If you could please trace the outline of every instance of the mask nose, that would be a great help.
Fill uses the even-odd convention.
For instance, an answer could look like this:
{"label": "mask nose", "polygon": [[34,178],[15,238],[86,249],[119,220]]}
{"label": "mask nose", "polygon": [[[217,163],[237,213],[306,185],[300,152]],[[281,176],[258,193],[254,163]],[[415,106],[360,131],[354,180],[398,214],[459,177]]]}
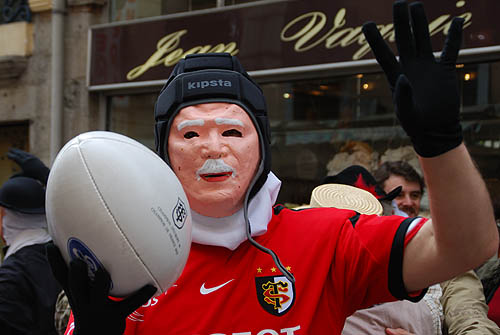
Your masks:
{"label": "mask nose", "polygon": [[224,157],[226,151],[226,147],[222,141],[218,134],[211,133],[206,139],[202,145],[201,151],[203,159],[218,159]]}
{"label": "mask nose", "polygon": [[205,150],[207,151],[203,152],[203,158],[208,159],[218,159],[223,157],[222,152],[214,150]]}

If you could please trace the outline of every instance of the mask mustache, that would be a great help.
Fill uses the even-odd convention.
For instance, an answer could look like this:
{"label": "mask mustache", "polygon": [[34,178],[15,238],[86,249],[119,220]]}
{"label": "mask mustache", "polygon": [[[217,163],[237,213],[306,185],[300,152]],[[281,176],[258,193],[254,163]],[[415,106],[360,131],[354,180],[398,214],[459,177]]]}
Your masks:
{"label": "mask mustache", "polygon": [[214,174],[226,172],[231,172],[233,178],[236,177],[236,172],[233,167],[232,167],[224,162],[223,160],[219,158],[220,159],[207,159],[201,168],[196,172],[197,177],[197,181],[201,179],[201,175]]}

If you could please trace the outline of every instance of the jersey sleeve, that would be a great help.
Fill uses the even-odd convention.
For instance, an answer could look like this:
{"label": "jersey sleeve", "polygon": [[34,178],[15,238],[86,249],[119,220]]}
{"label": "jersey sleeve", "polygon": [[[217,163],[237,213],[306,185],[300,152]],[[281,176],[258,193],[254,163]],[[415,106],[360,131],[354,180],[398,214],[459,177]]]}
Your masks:
{"label": "jersey sleeve", "polygon": [[74,317],[72,312],[71,311],[69,318],[67,327],[65,332],[64,335],[72,335],[75,327],[74,321]]}
{"label": "jersey sleeve", "polygon": [[369,307],[375,304],[400,299],[405,299],[417,302],[425,294],[425,290],[414,294],[406,292],[402,276],[402,267],[404,248],[420,229],[426,220],[421,218],[406,218],[398,216],[383,216],[355,214],[344,224],[340,233],[332,265],[332,277],[334,281],[341,281],[333,284],[339,286],[343,291],[343,302],[351,312],[363,308]]}

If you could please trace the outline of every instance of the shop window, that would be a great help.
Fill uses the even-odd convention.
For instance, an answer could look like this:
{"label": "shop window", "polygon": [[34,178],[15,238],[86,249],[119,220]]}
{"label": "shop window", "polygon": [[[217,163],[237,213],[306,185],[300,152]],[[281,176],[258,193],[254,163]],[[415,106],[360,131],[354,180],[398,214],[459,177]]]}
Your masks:
{"label": "shop window", "polygon": [[189,10],[199,10],[204,9],[217,7],[217,0],[190,0],[189,2],[188,0],[189,6]]}
{"label": "shop window", "polygon": [[110,102],[110,107],[111,111],[108,115],[108,119],[106,128],[110,130],[133,138],[153,150],[155,149],[154,140],[154,104],[158,94],[154,94],[148,94],[113,96]]}
{"label": "shop window", "polygon": [[[278,202],[296,205],[308,203],[312,189],[316,186],[324,176],[336,174],[348,166],[354,164],[362,165],[373,172],[382,161],[405,159],[421,173],[417,157],[413,150],[409,139],[400,126],[395,116],[389,87],[383,74],[357,74],[350,76],[266,84],[262,86],[267,97],[272,133],[273,170],[283,182]],[[461,117],[463,124],[465,141],[483,176],[488,179],[498,178],[500,172],[500,62],[491,63],[458,65],[458,72],[462,103]]]}
{"label": "shop window", "polygon": [[[272,133],[272,170],[284,182],[278,199],[280,203],[300,205],[309,202],[311,191],[325,175],[337,173],[349,165],[360,164],[372,171],[383,161],[403,159],[408,161],[419,170],[418,160],[407,137],[394,114],[391,94],[384,75],[380,73],[316,79],[261,84],[267,100]],[[461,115],[466,145],[485,179],[499,186],[500,166],[500,61],[491,63],[458,65],[459,84],[462,100]],[[156,93],[112,97],[108,129],[133,137],[154,150],[153,119],[154,103],[157,97]]]}
{"label": "shop window", "polygon": [[113,0],[109,2],[110,4],[110,22],[129,20],[177,13],[189,11],[200,10],[218,7],[234,5],[256,1],[258,0],[167,0]]}
{"label": "shop window", "polygon": [[482,174],[486,179],[496,182],[500,176],[500,61],[495,63],[477,64],[467,64],[459,69],[460,86],[462,93],[462,111],[461,116],[465,139],[469,151],[479,167]]}
{"label": "shop window", "polygon": [[258,0],[224,0],[224,2],[225,6],[241,4],[246,3],[257,1]]}
{"label": "shop window", "polygon": [[114,0],[110,2],[110,21],[119,21],[130,20],[149,17],[162,15],[162,0],[146,0],[148,1],[140,0]]}

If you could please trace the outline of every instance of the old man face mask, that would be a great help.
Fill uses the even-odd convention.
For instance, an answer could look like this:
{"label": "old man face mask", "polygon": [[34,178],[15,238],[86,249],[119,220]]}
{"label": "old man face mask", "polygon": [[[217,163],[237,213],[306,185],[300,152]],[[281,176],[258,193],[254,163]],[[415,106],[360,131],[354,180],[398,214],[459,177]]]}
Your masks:
{"label": "old man face mask", "polygon": [[245,195],[250,183],[256,172],[260,159],[258,134],[251,120],[245,111],[237,105],[226,103],[206,103],[186,107],[182,109],[173,121],[168,140],[168,150],[172,168],[182,184],[186,193],[192,209],[202,215],[213,217],[223,217],[231,215],[242,207]]}

